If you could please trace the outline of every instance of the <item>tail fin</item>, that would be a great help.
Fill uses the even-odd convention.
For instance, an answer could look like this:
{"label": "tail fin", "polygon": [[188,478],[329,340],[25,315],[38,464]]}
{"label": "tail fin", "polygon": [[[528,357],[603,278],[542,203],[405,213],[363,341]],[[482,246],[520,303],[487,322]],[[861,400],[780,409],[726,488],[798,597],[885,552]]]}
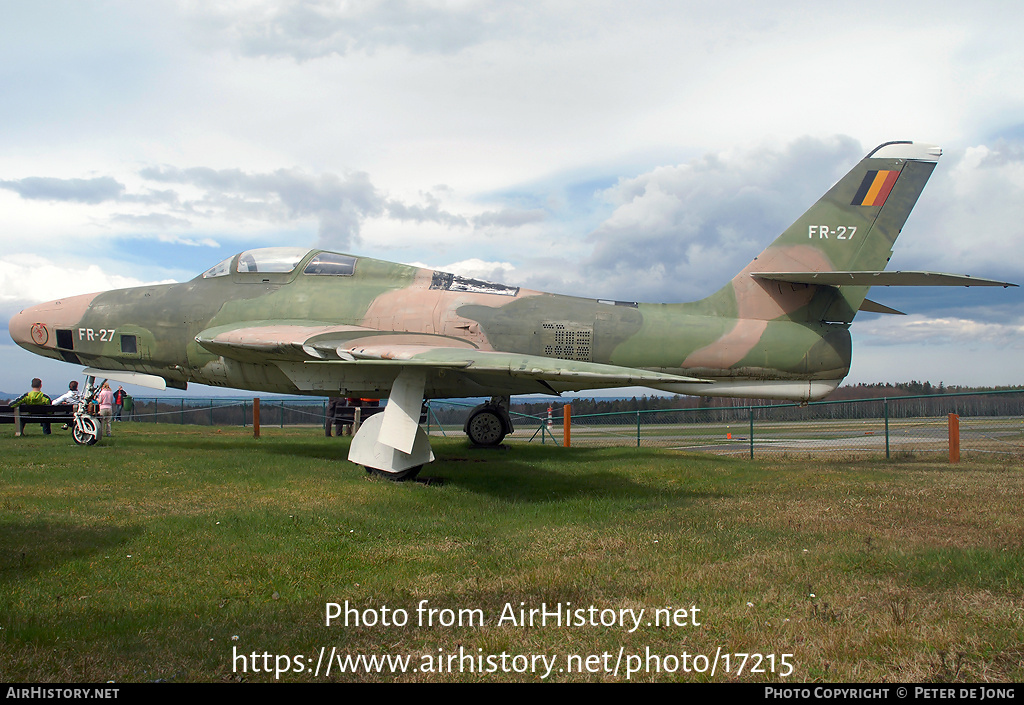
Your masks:
{"label": "tail fin", "polygon": [[719,294],[734,293],[739,317],[771,320],[782,318],[798,321],[850,322],[863,303],[869,286],[834,286],[759,278],[757,273],[881,271],[892,254],[891,249],[933,170],[942,151],[937,146],[907,142],[889,142],[873,150],[730,282]]}

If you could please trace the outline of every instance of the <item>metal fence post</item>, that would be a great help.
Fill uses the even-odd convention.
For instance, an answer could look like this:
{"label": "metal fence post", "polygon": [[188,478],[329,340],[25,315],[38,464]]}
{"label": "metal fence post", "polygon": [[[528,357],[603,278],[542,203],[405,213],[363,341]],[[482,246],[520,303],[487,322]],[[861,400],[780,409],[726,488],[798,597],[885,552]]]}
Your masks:
{"label": "metal fence post", "polygon": [[641,419],[639,410],[637,410],[636,415],[637,444],[638,449],[641,444],[641,431],[640,427]]}
{"label": "metal fence post", "polygon": [[571,404],[566,404],[563,408],[563,446],[567,448],[570,447],[571,441]]}
{"label": "metal fence post", "polygon": [[948,414],[949,460],[950,464],[959,463],[960,459],[960,445],[959,416],[955,413]]}
{"label": "metal fence post", "polygon": [[890,460],[890,444],[889,421],[889,412],[888,399],[884,397],[884,409],[885,431],[885,436],[886,458]]}
{"label": "metal fence post", "polygon": [[749,439],[750,459],[754,459],[754,410],[753,406],[748,407],[749,415]]}

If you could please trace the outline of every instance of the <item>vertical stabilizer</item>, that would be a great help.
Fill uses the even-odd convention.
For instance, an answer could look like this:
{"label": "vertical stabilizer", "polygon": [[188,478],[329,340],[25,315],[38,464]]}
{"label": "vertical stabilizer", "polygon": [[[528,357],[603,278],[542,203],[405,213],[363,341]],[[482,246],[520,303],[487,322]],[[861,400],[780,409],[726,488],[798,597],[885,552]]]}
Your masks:
{"label": "vertical stabilizer", "polygon": [[764,280],[751,276],[759,272],[881,271],[885,267],[892,253],[892,247],[941,155],[941,149],[935,146],[908,142],[889,142],[873,150],[733,279],[720,294],[735,294],[739,318],[770,320],[781,318],[800,321],[850,322],[866,296],[868,286],[832,287]]}

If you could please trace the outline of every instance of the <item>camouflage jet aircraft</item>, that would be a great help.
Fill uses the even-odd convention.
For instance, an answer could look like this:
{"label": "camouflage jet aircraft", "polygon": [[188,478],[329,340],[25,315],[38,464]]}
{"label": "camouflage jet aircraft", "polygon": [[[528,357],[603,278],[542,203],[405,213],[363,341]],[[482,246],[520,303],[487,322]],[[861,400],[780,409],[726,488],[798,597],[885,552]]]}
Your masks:
{"label": "camouflage jet aircraft", "polygon": [[851,367],[850,324],[858,311],[900,313],[865,298],[871,286],[910,285],[1014,286],[1005,282],[932,272],[884,271],[893,245],[942,152],[935,146],[895,141],[876,148],[718,292],[693,303],[645,304],[557,295],[470,279],[447,273],[327,251],[279,247],[249,250],[225,260],[190,281],[70,297],[25,309],[9,321],[10,335],[20,346],[44,356],[90,366],[86,373],[127,381],[153,380],[183,389],[188,382],[269,392],[326,396],[388,396],[387,408],[364,423],[352,441],[349,459],[397,479],[412,475],[434,456],[418,420],[423,398],[490,396],[491,400],[473,410],[465,429],[474,444],[497,445],[513,429],[508,412],[509,395],[638,385],[672,393],[810,401],[822,398],[837,387]]}

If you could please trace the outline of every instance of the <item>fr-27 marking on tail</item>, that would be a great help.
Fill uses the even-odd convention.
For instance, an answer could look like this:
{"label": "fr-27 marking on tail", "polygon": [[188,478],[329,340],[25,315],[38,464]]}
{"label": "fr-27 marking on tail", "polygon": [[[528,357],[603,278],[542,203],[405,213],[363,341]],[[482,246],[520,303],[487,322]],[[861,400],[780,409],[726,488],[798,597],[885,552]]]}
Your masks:
{"label": "fr-27 marking on tail", "polygon": [[847,226],[843,225],[831,228],[827,225],[810,225],[808,228],[808,238],[813,240],[816,236],[821,239],[828,239],[830,235],[834,236],[837,240],[853,240],[857,230],[857,226]]}

